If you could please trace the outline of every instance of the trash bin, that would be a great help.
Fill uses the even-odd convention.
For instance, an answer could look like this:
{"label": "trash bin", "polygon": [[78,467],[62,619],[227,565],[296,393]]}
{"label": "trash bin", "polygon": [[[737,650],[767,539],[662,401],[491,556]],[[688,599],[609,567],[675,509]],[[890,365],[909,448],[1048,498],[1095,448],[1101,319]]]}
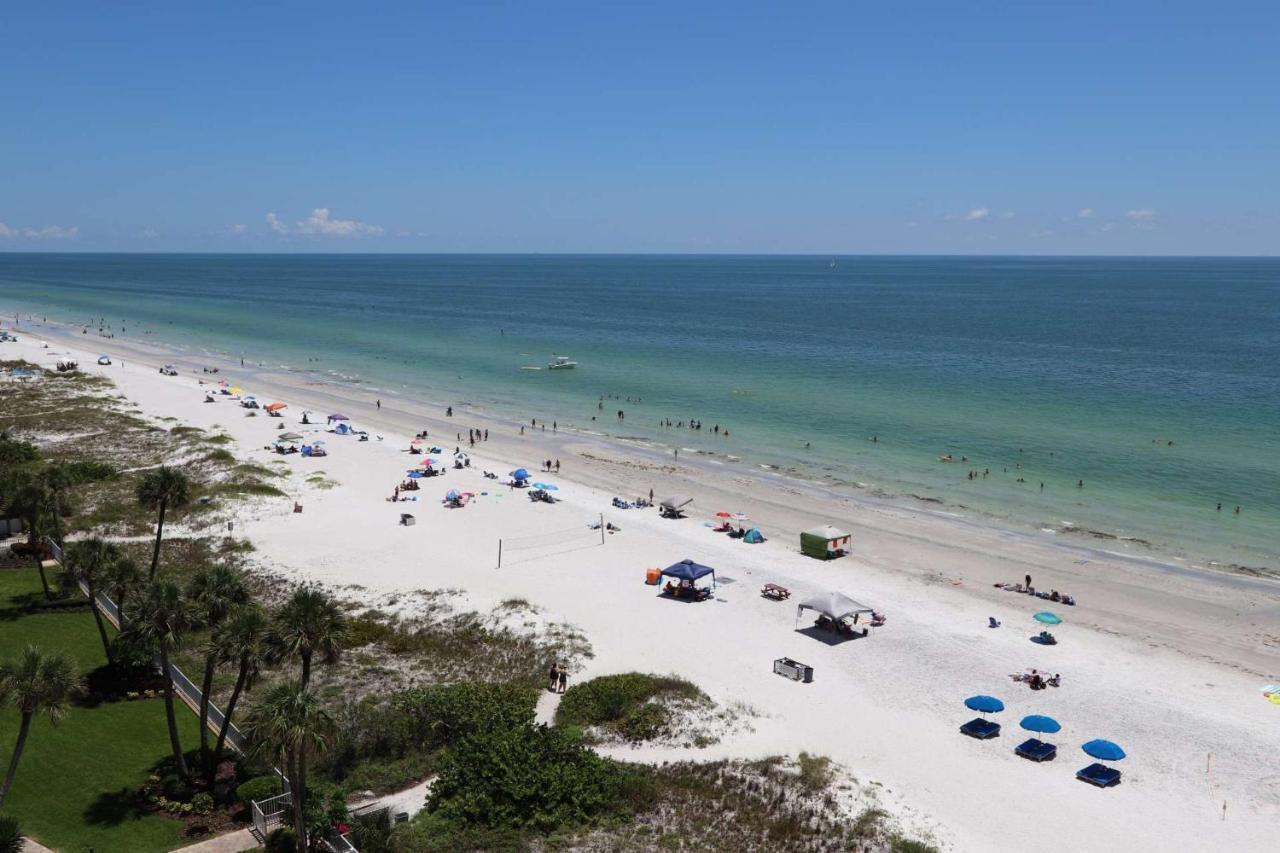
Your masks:
{"label": "trash bin", "polygon": [[402,513],[400,516],[400,524],[403,526],[413,526],[416,522],[414,515],[407,513]]}
{"label": "trash bin", "polygon": [[773,671],[778,674],[796,681],[811,683],[813,679],[813,667],[788,658],[783,658],[774,660]]}

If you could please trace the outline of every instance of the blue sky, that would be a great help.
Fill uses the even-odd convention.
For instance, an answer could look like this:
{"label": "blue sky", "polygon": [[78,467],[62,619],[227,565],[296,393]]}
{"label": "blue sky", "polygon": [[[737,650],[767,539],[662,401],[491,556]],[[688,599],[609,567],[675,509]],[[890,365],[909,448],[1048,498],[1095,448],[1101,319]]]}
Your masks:
{"label": "blue sky", "polygon": [[1280,244],[1280,5],[1274,2],[921,3],[536,3],[366,4],[10,3],[0,19],[0,251],[800,252],[804,253],[1275,254]]}

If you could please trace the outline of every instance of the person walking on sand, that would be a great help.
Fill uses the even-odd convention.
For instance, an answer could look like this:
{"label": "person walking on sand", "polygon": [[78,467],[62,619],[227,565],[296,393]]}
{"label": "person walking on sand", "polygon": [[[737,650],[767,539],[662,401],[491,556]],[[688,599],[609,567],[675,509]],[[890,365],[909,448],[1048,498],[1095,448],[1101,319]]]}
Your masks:
{"label": "person walking on sand", "polygon": [[556,662],[552,662],[549,673],[549,680],[548,689],[552,692],[556,693],[560,677],[559,669]]}
{"label": "person walking on sand", "polygon": [[1029,592],[1032,588],[1032,579],[1030,574],[1026,574],[1024,579],[1025,581],[1025,586]]}
{"label": "person walking on sand", "polygon": [[649,500],[649,502],[652,503],[654,499],[654,491],[651,487],[648,494]]}
{"label": "person walking on sand", "polygon": [[376,401],[376,407],[379,411],[381,407],[381,402],[378,398]]}
{"label": "person walking on sand", "polygon": [[567,684],[567,670],[561,667],[558,677],[558,693],[562,694],[566,692]]}
{"label": "person walking on sand", "polygon": [[560,471],[560,467],[561,467],[559,459],[555,459],[555,472],[558,474]]}

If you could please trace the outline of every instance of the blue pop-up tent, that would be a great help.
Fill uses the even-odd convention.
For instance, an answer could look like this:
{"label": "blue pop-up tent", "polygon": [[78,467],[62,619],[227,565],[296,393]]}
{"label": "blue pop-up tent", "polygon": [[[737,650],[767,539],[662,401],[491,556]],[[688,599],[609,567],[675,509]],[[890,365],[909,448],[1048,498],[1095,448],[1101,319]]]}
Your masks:
{"label": "blue pop-up tent", "polygon": [[685,559],[670,566],[663,570],[661,575],[680,580],[695,581],[710,574],[714,584],[714,569],[710,567],[697,563],[689,559]]}

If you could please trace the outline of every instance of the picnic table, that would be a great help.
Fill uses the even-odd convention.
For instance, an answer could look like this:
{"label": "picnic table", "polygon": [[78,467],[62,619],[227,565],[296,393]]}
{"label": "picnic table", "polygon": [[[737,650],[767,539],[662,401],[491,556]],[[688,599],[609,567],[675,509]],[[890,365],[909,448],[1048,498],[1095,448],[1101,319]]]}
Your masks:
{"label": "picnic table", "polygon": [[791,594],[787,588],[774,583],[765,583],[761,591],[762,596],[778,601],[781,601],[789,598]]}

